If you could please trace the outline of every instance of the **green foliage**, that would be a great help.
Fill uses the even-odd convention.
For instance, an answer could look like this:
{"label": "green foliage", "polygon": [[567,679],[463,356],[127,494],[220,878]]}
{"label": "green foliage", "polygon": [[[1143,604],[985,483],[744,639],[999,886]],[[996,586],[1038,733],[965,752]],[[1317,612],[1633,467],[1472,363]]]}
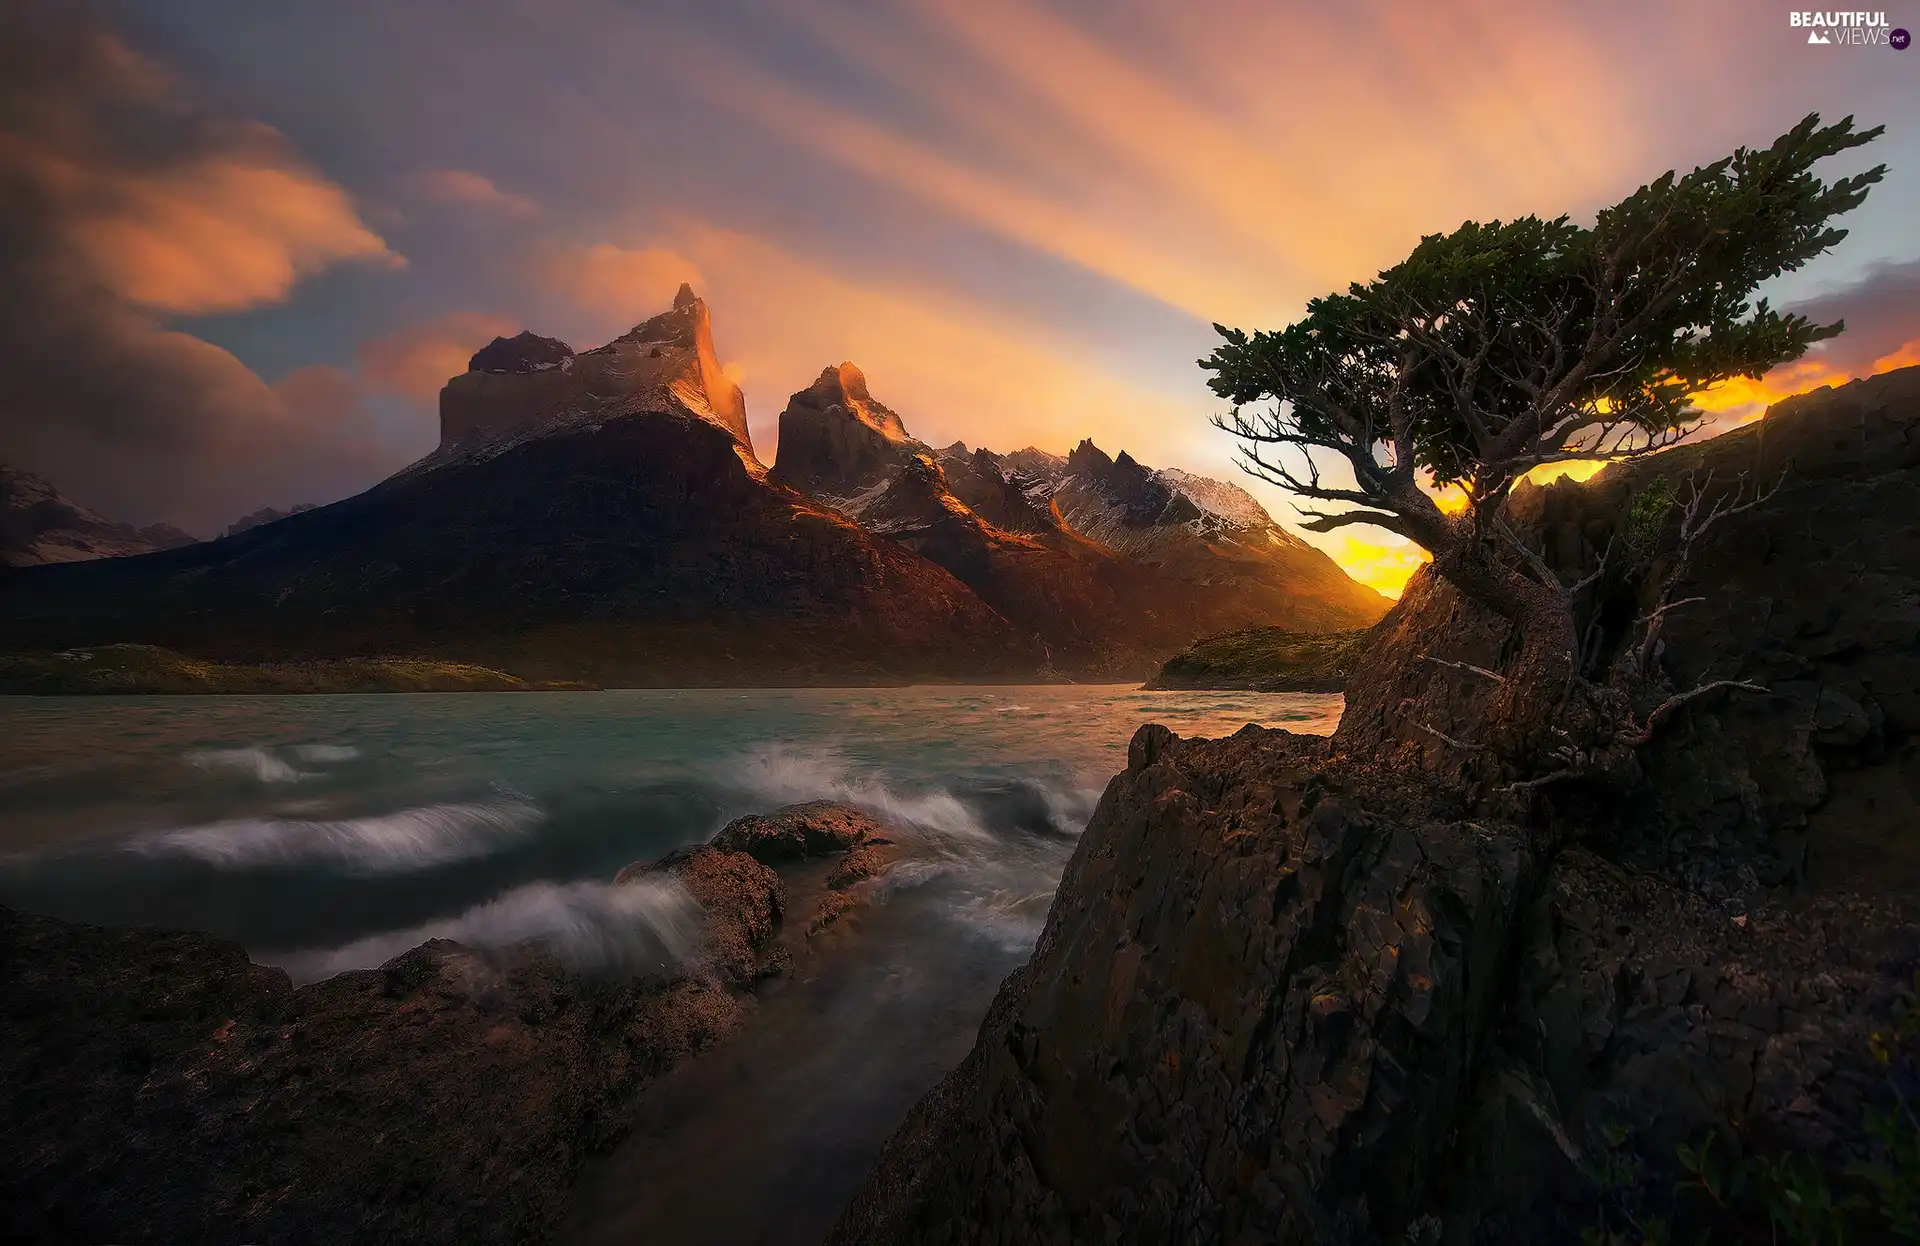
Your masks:
{"label": "green foliage", "polygon": [[[1752,296],[1761,282],[1804,265],[1846,236],[1831,221],[1860,205],[1884,166],[1828,182],[1812,172],[1815,164],[1875,139],[1882,129],[1855,130],[1851,117],[1823,128],[1813,114],[1765,149],[1746,149],[1684,175],[1668,172],[1599,214],[1590,228],[1561,217],[1466,223],[1451,233],[1426,236],[1407,258],[1372,281],[1310,301],[1304,318],[1280,330],[1255,332],[1215,325],[1224,342],[1200,363],[1214,392],[1233,403],[1247,469],[1305,496],[1379,507],[1396,531],[1431,522],[1408,493],[1416,466],[1443,484],[1463,483],[1475,499],[1498,496],[1534,463],[1566,450],[1605,450],[1607,435],[1664,434],[1687,424],[1689,396],[1735,376],[1757,377],[1844,327],[1777,311]],[[1340,489],[1261,454],[1264,445],[1334,450],[1346,458],[1357,484]],[[1240,406],[1273,401],[1273,414],[1248,421]]]}
{"label": "green foliage", "polygon": [[1658,475],[1637,493],[1630,504],[1626,526],[1626,538],[1637,561],[1650,555],[1660,538],[1676,503],[1676,487],[1672,478]]}
{"label": "green foliage", "polygon": [[1891,1108],[1870,1111],[1865,1126],[1877,1152],[1872,1158],[1854,1165],[1850,1172],[1872,1192],[1872,1199],[1889,1231],[1903,1240],[1920,1241],[1920,1121],[1912,1097],[1916,1076],[1916,1053],[1920,1053],[1920,974],[1916,974],[1913,991],[1896,1007],[1891,1028],[1872,1034],[1868,1049],[1884,1073],[1895,1103]]}
{"label": "green foliage", "polygon": [[[1858,1241],[1920,1241],[1920,1118],[1914,1113],[1912,1095],[1920,1049],[1920,974],[1912,991],[1897,1003],[1890,1026],[1871,1035],[1868,1049],[1883,1072],[1894,1106],[1869,1110],[1865,1124],[1873,1154],[1838,1174],[1828,1172],[1811,1156],[1791,1152],[1769,1157],[1743,1153],[1737,1141],[1712,1130],[1695,1145],[1680,1145],[1675,1153],[1683,1176],[1674,1188],[1682,1211],[1691,1210],[1699,1244],[1766,1243],[1770,1246],[1839,1246]],[[1647,1168],[1625,1126],[1610,1125],[1590,1152],[1588,1171],[1599,1195],[1595,1223],[1581,1232],[1587,1246],[1663,1246],[1676,1240],[1673,1223],[1640,1207],[1647,1185]]]}

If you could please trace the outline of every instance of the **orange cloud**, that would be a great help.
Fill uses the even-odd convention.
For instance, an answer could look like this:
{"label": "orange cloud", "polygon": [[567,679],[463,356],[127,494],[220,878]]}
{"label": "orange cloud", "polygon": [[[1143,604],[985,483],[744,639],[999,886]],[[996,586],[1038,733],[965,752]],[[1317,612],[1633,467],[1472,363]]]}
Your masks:
{"label": "orange cloud", "polygon": [[402,262],[359,218],[342,189],[302,169],[250,163],[243,157],[227,155],[208,158],[186,168],[151,177],[143,174],[104,175],[114,206],[96,215],[80,215],[68,225],[68,239],[106,285],[131,301],[163,312],[185,314],[228,312],[284,301],[297,281],[340,260],[363,259],[397,266]]}
{"label": "orange cloud", "polygon": [[691,280],[714,308],[716,345],[731,374],[747,390],[755,443],[770,460],[776,440],[776,417],[790,393],[805,387],[826,364],[851,359],[864,368],[877,395],[902,413],[914,435],[938,445],[958,440],[1005,449],[1033,444],[1060,452],[1091,433],[1113,449],[1130,448],[1150,462],[1178,465],[1167,453],[1206,427],[1202,394],[1187,402],[1131,386],[1044,324],[928,286],[907,285],[792,252],[761,236],[684,221],[644,248],[603,245],[578,250],[542,270],[551,290],[575,301],[594,317],[600,331],[616,332],[664,307],[681,279]]}
{"label": "orange cloud", "polygon": [[523,219],[539,215],[539,205],[529,197],[501,190],[491,179],[469,171],[454,169],[433,169],[414,174],[405,181],[405,189],[413,196],[429,203],[513,219]]}
{"label": "orange cloud", "polygon": [[[1129,9],[1125,24],[1070,23],[1038,5],[992,0],[962,4],[921,0],[906,21],[855,20],[828,7],[787,4],[789,18],[841,54],[847,77],[877,82],[900,97],[896,107],[852,106],[734,48],[690,41],[676,60],[686,84],[711,102],[873,182],[915,197],[957,220],[1075,264],[1202,318],[1256,326],[1290,316],[1308,298],[1394,261],[1422,234],[1476,216],[1532,210],[1541,202],[1592,202],[1645,173],[1646,144],[1590,103],[1607,95],[1604,57],[1538,58],[1488,36],[1511,19],[1469,6],[1429,14],[1397,10],[1368,24],[1368,41],[1389,40],[1393,54],[1343,58],[1330,74],[1326,49],[1344,47],[1355,34],[1352,13],[1228,5],[1201,22],[1187,14]],[[1574,14],[1530,14],[1530,46],[1587,46]],[[1275,82],[1310,84],[1313,108]]]}
{"label": "orange cloud", "polygon": [[705,285],[700,269],[683,255],[665,247],[625,248],[605,242],[591,245],[561,247],[548,256],[539,271],[545,284],[591,315],[608,338],[666,308],[680,284]]}
{"label": "orange cloud", "polygon": [[376,390],[397,394],[418,405],[432,409],[443,386],[450,377],[465,371],[470,356],[496,336],[510,336],[519,330],[515,323],[500,316],[458,311],[403,330],[388,337],[363,343],[356,354],[360,376]]}
{"label": "orange cloud", "polygon": [[1775,368],[1758,380],[1739,377],[1693,397],[1692,405],[1707,416],[1710,427],[1718,432],[1758,419],[1768,407],[1787,397],[1920,363],[1920,336],[1907,341],[1863,368],[1838,367],[1822,354],[1810,354]]}

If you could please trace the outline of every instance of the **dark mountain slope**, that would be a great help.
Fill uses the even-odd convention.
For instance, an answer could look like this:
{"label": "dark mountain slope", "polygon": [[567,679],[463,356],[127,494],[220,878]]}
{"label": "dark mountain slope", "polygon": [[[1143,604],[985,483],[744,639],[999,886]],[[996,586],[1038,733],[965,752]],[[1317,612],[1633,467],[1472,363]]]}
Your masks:
{"label": "dark mountain slope", "polygon": [[[479,662],[533,678],[588,678],[603,683],[723,682],[1033,675],[1045,662],[1039,647],[939,567],[768,480],[730,414],[739,391],[711,394],[702,364],[705,306],[685,294],[677,308],[573,364],[525,374],[469,373],[451,383],[445,409],[486,415],[456,422],[436,453],[365,494],[207,544],[139,559],[17,572],[0,585],[0,648],[23,649],[128,642],[158,644],[208,658],[245,659],[402,653]],[[530,376],[563,375],[575,391],[530,407],[475,403],[490,381]]]}

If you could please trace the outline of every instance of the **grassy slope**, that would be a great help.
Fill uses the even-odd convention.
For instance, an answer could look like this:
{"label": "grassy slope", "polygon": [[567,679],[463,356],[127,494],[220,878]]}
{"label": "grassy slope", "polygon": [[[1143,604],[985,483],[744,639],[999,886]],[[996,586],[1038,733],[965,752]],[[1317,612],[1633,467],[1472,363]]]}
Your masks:
{"label": "grassy slope", "polygon": [[1351,671],[1351,665],[1361,651],[1368,628],[1328,633],[1305,633],[1270,627],[1232,632],[1204,639],[1168,661],[1146,687],[1150,689],[1221,689],[1308,692],[1337,692],[1343,690]]}
{"label": "grassy slope", "polygon": [[400,658],[359,658],[241,665],[206,662],[160,647],[144,645],[111,645],[66,651],[0,654],[0,694],[57,695],[112,694],[243,694],[512,691],[591,685],[536,683],[490,668],[424,659]]}

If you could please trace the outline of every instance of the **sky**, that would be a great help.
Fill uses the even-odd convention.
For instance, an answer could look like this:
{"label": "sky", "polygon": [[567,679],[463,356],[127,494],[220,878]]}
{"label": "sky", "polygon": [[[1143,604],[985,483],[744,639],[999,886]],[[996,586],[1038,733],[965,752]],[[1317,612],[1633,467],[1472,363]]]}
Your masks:
{"label": "sky", "polygon": [[[1891,166],[1838,249],[1771,288],[1774,301],[1848,319],[1849,332],[1804,360],[1702,399],[1719,428],[1739,423],[1782,395],[1920,360],[1920,50],[1809,44],[1784,9],[1754,3],[1294,4],[1276,0],[207,0],[10,0],[0,15],[0,459],[45,475],[74,498],[116,518],[213,534],[249,510],[347,497],[432,449],[438,388],[486,340],[525,328],[592,347],[664,308],[682,280],[709,300],[719,354],[745,390],[756,448],[773,458],[779,410],[826,365],[850,359],[923,441],[1064,452],[1078,441],[1246,484],[1285,523],[1295,516],[1282,494],[1239,475],[1197,362],[1216,341],[1211,324],[1279,328],[1315,297],[1392,265],[1424,234],[1527,213],[1584,217],[1658,174],[1770,141],[1808,112],[1889,126],[1881,140],[1830,167]],[[1377,529],[1351,528],[1312,538],[1363,581],[1395,594],[1419,553]],[[1920,26],[1920,0],[1891,22]]]}

